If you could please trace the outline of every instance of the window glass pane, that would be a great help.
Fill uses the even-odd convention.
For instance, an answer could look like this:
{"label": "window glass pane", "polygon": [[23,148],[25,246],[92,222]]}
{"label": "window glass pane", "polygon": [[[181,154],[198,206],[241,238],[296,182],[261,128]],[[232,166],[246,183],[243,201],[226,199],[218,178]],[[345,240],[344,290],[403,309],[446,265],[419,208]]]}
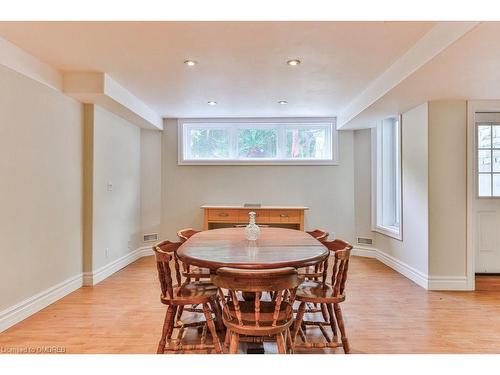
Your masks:
{"label": "window glass pane", "polygon": [[491,174],[479,174],[478,184],[479,196],[491,196]]}
{"label": "window glass pane", "polygon": [[478,127],[478,147],[481,148],[491,148],[491,126],[487,125],[488,126],[481,125],[479,126]]}
{"label": "window glass pane", "polygon": [[376,226],[385,230],[399,237],[400,231],[400,197],[401,191],[400,162],[400,143],[399,122],[397,118],[389,118],[382,121],[377,127],[376,133],[377,137],[376,146],[377,167],[376,176]]}
{"label": "window glass pane", "polygon": [[244,158],[272,158],[276,157],[277,149],[277,133],[275,129],[243,129],[239,131],[238,138],[238,156]]}
{"label": "window glass pane", "polygon": [[492,144],[493,148],[500,148],[500,125],[495,125],[492,127],[493,131]]}
{"label": "window glass pane", "polygon": [[500,174],[493,174],[493,196],[500,196]]}
{"label": "window glass pane", "polygon": [[191,156],[194,159],[221,159],[229,157],[229,131],[226,129],[189,129],[188,138],[189,136],[189,144]]}
{"label": "window glass pane", "polygon": [[286,129],[286,137],[285,158],[306,158],[325,159],[327,156],[327,130],[324,128],[302,128]]}
{"label": "window glass pane", "polygon": [[500,172],[500,150],[493,150],[493,162],[492,164],[493,168],[493,172]]}
{"label": "window glass pane", "polygon": [[478,171],[481,172],[491,172],[491,151],[489,150],[478,150]]}

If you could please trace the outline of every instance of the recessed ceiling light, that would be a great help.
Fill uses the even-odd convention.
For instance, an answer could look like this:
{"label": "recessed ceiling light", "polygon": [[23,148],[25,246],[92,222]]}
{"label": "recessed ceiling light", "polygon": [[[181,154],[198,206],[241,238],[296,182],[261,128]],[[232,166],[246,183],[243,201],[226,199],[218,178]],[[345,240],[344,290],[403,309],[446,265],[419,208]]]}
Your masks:
{"label": "recessed ceiling light", "polygon": [[196,61],[188,59],[189,60],[185,60],[184,63],[185,65],[186,63],[186,65],[191,67],[196,65],[197,63]]}
{"label": "recessed ceiling light", "polygon": [[285,105],[289,103],[285,100],[280,100],[277,102],[281,105]]}
{"label": "recessed ceiling light", "polygon": [[291,66],[296,66],[300,64],[302,62],[298,59],[292,59],[287,61],[287,64]]}
{"label": "recessed ceiling light", "polygon": [[217,105],[217,102],[215,101],[208,101],[208,105],[213,106]]}

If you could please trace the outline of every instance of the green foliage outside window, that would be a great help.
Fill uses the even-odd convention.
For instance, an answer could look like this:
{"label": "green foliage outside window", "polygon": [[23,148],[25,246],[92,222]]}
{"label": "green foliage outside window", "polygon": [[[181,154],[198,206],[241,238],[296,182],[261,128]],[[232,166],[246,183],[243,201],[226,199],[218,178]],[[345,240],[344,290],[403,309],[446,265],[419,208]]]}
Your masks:
{"label": "green foliage outside window", "polygon": [[197,159],[210,158],[225,158],[229,157],[229,135],[226,129],[193,129],[190,131],[191,149],[192,157]]}
{"label": "green foliage outside window", "polygon": [[239,132],[238,143],[238,152],[240,157],[251,158],[270,158],[276,156],[277,144],[277,137],[275,129],[244,129]]}

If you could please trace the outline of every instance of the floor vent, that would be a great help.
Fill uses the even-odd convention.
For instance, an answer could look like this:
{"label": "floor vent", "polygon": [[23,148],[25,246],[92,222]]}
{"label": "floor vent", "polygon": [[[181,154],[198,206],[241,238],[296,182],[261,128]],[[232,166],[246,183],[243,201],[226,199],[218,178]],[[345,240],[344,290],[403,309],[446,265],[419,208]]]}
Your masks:
{"label": "floor vent", "polygon": [[373,244],[373,240],[370,238],[357,237],[357,244],[364,245],[371,245]]}
{"label": "floor vent", "polygon": [[158,233],[153,233],[151,234],[144,234],[143,237],[143,241],[145,242],[149,242],[158,241],[159,236]]}

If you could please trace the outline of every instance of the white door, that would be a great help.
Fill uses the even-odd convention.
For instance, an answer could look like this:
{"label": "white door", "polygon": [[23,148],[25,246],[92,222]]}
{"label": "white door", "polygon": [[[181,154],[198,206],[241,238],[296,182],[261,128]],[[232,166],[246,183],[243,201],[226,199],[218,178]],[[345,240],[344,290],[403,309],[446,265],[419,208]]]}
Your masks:
{"label": "white door", "polygon": [[473,238],[475,250],[475,273],[500,273],[500,113],[475,113],[475,120],[474,164],[475,192],[473,211],[475,225]]}

